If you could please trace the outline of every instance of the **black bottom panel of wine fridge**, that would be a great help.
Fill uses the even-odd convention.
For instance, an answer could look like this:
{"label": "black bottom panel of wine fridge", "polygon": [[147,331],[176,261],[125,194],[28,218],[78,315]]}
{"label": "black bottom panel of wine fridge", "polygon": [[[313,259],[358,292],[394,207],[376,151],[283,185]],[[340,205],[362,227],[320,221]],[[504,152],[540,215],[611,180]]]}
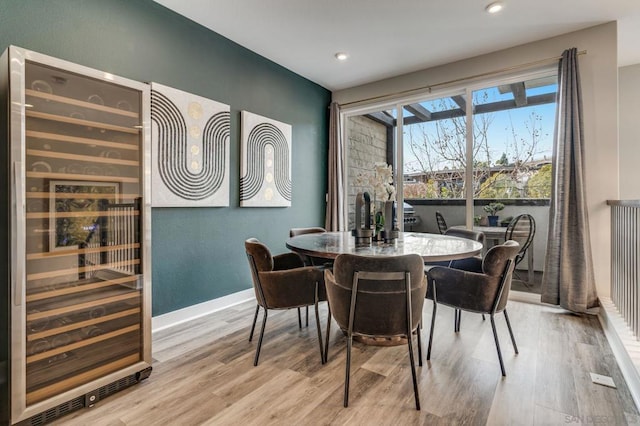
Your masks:
{"label": "black bottom panel of wine fridge", "polygon": [[152,367],[149,367],[134,374],[122,378],[86,394],[82,395],[64,403],[33,416],[17,424],[17,426],[35,426],[44,425],[70,413],[86,407],[91,407],[99,401],[115,393],[133,385],[149,377]]}

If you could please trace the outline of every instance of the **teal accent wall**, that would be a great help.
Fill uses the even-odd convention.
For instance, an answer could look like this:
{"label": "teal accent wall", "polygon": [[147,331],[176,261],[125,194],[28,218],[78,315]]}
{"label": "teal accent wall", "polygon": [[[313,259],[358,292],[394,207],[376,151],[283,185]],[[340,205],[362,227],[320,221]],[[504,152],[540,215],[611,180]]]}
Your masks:
{"label": "teal accent wall", "polygon": [[[286,251],[284,243],[291,227],[324,225],[325,207],[329,91],[197,24],[149,0],[1,0],[0,5],[0,51],[11,44],[139,81],[156,82],[231,105],[230,208],[154,208],[152,214],[153,316],[251,288],[251,279],[243,243],[247,237],[256,237],[265,242],[275,254]],[[240,136],[240,110],[245,110],[293,125],[292,170],[293,200],[290,208],[239,208]]]}

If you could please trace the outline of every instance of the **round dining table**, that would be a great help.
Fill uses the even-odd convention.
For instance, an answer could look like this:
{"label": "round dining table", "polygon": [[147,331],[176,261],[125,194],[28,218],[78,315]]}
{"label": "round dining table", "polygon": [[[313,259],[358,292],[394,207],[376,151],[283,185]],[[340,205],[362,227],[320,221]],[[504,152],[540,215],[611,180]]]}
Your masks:
{"label": "round dining table", "polygon": [[[290,250],[304,255],[331,260],[344,253],[366,256],[376,256],[380,257],[413,254],[417,254],[421,256],[424,262],[446,261],[467,258],[479,254],[483,248],[482,244],[476,241],[447,235],[411,232],[399,232],[399,237],[391,242],[378,242],[374,241],[370,244],[362,245],[355,243],[355,237],[349,232],[324,232],[299,235],[288,239],[285,244]],[[384,346],[393,346],[407,343],[404,338],[380,338],[364,336],[354,336],[355,340],[369,345]]]}
{"label": "round dining table", "polygon": [[378,242],[374,241],[370,244],[362,245],[356,244],[351,232],[325,232],[299,235],[288,239],[286,243],[287,248],[298,253],[314,257],[329,259],[334,259],[340,254],[346,253],[367,256],[393,256],[411,254],[419,254],[425,262],[446,261],[467,258],[479,254],[483,247],[481,243],[471,240],[447,235],[411,232],[400,232],[398,238],[390,242]]}

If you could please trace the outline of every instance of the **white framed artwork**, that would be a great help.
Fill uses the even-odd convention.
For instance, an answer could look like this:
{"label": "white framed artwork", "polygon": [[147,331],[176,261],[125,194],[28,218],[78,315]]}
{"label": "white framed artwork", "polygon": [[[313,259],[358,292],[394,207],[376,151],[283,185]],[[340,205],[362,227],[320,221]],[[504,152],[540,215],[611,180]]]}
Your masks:
{"label": "white framed artwork", "polygon": [[291,170],[292,126],[278,121],[242,110],[241,117],[242,122],[241,131],[241,165],[240,188],[240,207],[287,207],[291,206],[292,193]]}
{"label": "white framed artwork", "polygon": [[152,207],[220,207],[229,206],[229,151],[230,129],[230,106],[218,102],[156,83],[151,83],[152,161]]}

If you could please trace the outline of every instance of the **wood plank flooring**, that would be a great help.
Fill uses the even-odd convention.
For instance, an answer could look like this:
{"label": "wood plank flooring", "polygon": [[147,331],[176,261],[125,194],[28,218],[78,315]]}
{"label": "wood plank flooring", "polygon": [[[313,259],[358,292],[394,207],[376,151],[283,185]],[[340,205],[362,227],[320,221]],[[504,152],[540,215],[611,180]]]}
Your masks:
{"label": "wood plank flooring", "polygon": [[[453,310],[439,306],[431,361],[417,368],[422,411],[415,410],[407,346],[375,347],[354,343],[349,408],[342,407],[346,347],[345,338],[333,322],[330,340],[329,363],[321,366],[314,319],[312,314],[309,326],[299,330],[296,311],[270,311],[259,366],[252,366],[258,336],[247,342],[255,304],[245,303],[155,334],[153,338],[154,366],[149,379],[101,401],[92,408],[80,410],[54,422],[59,425],[293,425],[458,425],[527,425],[596,423],[618,425],[640,423],[640,417],[597,319],[591,316],[579,316],[554,308],[510,301],[508,308],[520,352],[515,356],[502,314],[496,319],[507,375],[501,376],[490,324],[478,315],[463,313],[460,333],[453,333]],[[589,372],[613,376],[617,390],[591,383]],[[426,301],[424,311],[423,345],[425,354],[433,303]],[[321,317],[323,332],[326,325],[326,307],[322,306]]]}

